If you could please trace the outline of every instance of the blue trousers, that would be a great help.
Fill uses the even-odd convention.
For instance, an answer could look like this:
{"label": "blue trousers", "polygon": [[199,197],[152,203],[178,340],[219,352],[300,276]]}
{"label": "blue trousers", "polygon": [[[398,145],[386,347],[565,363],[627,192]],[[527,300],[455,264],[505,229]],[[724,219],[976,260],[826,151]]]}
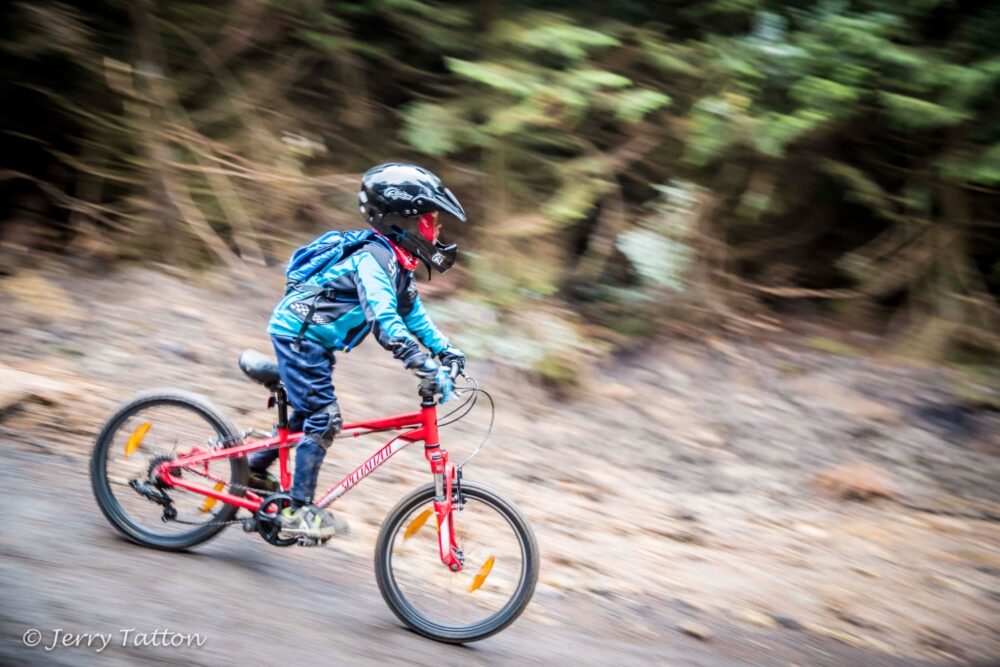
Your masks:
{"label": "blue trousers", "polygon": [[[332,351],[313,341],[303,338],[298,353],[291,348],[294,338],[272,335],[272,343],[276,353],[279,373],[292,409],[288,425],[292,432],[302,431],[304,436],[297,446],[291,496],[296,503],[307,504],[313,502],[320,466],[334,437],[342,428],[342,420],[334,391],[332,376],[335,359]],[[270,449],[252,454],[249,458],[250,469],[261,474],[278,458],[278,449]]]}

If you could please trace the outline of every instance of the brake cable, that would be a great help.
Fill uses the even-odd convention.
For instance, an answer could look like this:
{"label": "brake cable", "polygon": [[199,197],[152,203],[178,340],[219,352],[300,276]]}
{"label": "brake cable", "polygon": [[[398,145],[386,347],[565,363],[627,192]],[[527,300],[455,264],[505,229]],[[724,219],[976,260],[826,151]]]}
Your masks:
{"label": "brake cable", "polygon": [[[439,422],[438,426],[440,427],[449,425],[461,420],[468,414],[475,405],[478,399],[478,394],[476,390],[478,388],[478,384],[474,378],[469,380],[475,384],[475,387],[470,387],[456,388],[456,393],[465,393],[469,396],[452,410],[443,416]],[[464,409],[466,410],[456,417],[452,418],[452,416]]]}
{"label": "brake cable", "polygon": [[[490,405],[490,418],[487,430],[482,440],[469,456],[461,463],[456,466],[456,470],[460,476],[462,468],[476,456],[490,438],[495,422],[495,403],[493,398],[486,390],[482,389],[475,378],[470,377],[466,378],[473,386],[456,389],[456,393],[468,393],[469,397],[453,410],[443,417],[444,421],[439,423],[439,427],[450,425],[466,417],[476,405],[480,394],[486,397]],[[451,416],[461,412],[456,417]]]}

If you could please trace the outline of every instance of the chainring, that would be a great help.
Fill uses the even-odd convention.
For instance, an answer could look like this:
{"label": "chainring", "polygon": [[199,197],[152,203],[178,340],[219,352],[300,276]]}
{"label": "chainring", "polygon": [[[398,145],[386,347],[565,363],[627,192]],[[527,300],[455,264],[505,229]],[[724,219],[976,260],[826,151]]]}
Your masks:
{"label": "chainring", "polygon": [[275,493],[263,499],[255,515],[257,529],[262,538],[270,544],[281,547],[292,546],[300,541],[295,537],[280,537],[281,524],[279,514],[287,507],[291,507],[292,499],[288,493]]}

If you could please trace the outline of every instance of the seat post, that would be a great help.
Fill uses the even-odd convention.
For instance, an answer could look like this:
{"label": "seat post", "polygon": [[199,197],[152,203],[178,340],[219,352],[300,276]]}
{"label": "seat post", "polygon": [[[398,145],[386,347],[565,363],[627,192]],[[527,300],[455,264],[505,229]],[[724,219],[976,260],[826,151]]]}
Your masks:
{"label": "seat post", "polygon": [[285,389],[280,385],[273,389],[273,393],[278,413],[278,422],[275,426],[280,429],[288,429],[288,404],[287,395]]}

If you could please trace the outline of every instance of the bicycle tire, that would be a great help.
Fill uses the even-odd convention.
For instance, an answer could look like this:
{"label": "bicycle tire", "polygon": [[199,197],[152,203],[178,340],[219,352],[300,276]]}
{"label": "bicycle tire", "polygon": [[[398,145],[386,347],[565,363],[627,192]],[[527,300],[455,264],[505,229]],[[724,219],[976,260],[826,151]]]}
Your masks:
{"label": "bicycle tire", "polygon": [[503,630],[518,618],[531,600],[537,581],[539,569],[539,554],[536,540],[530,527],[515,505],[502,495],[486,486],[471,481],[462,481],[462,492],[464,496],[490,505],[507,519],[514,531],[522,548],[524,565],[517,589],[501,610],[483,621],[461,626],[447,626],[433,621],[420,614],[416,608],[406,600],[394,579],[390,560],[394,539],[403,522],[416,508],[433,500],[435,491],[433,482],[419,487],[402,499],[388,514],[382,525],[376,544],[375,565],[377,583],[384,600],[397,617],[408,627],[422,636],[445,643],[462,644],[482,640]]}
{"label": "bicycle tire", "polygon": [[[206,525],[172,535],[159,534],[148,530],[129,518],[111,490],[106,468],[108,452],[118,428],[131,416],[143,409],[161,406],[172,406],[193,411],[206,421],[215,431],[216,435],[225,442],[224,447],[231,447],[239,443],[239,434],[229,419],[222,414],[206,398],[186,391],[170,389],[156,389],[140,393],[121,405],[106,422],[96,440],[90,463],[92,489],[99,508],[111,524],[128,539],[143,546],[170,551],[181,551],[205,542],[219,534],[226,526],[222,525]],[[248,469],[245,457],[230,458],[230,481],[245,486],[248,482]],[[239,508],[226,504],[215,517],[213,523],[232,520]],[[231,495],[242,496],[246,492],[242,489],[230,489]]]}

